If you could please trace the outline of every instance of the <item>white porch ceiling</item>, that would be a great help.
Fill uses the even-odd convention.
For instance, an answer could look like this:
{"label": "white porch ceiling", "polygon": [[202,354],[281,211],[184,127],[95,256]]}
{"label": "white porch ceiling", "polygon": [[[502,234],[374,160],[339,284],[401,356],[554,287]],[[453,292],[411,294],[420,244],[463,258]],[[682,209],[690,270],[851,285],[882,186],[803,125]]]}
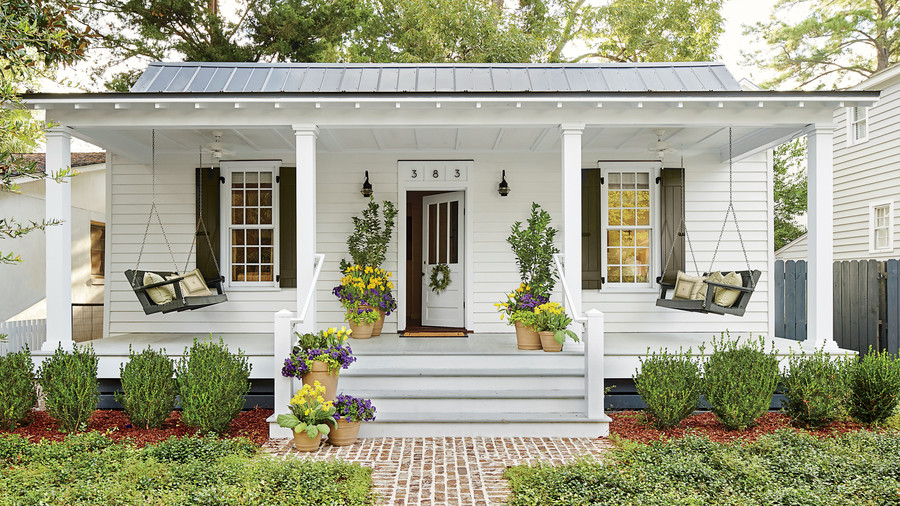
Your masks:
{"label": "white porch ceiling", "polygon": [[[542,127],[434,127],[351,128],[320,128],[318,148],[322,153],[366,153],[387,152],[408,155],[412,153],[459,153],[461,157],[469,153],[494,152],[557,152],[561,149],[558,128],[554,126]],[[613,153],[634,156],[651,156],[648,145],[656,141],[656,129],[665,129],[662,140],[670,143],[672,154],[727,153],[728,127],[691,127],[654,125],[643,127],[586,127],[583,136],[583,151]],[[213,131],[223,132],[220,141],[230,153],[227,158],[258,158],[270,156],[283,156],[294,151],[294,132],[288,127],[256,127],[252,128],[188,129],[158,129],[156,142],[158,155],[194,153],[214,140]],[[137,160],[149,159],[151,134],[147,129],[114,129],[77,128],[74,134],[109,150]],[[733,133],[737,155],[751,151],[773,138],[782,138],[792,129],[783,127],[769,133],[764,129],[736,126]]]}

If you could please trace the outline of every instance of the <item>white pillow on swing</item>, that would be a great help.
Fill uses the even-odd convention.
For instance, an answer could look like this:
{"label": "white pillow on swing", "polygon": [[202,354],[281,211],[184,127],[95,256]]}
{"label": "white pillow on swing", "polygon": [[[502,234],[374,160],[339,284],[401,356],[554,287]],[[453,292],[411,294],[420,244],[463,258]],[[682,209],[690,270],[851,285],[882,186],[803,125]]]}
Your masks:
{"label": "white pillow on swing", "polygon": [[[183,279],[179,282],[183,296],[208,296],[213,294],[208,287],[199,269],[198,268],[183,275]],[[178,277],[176,275],[171,277]]]}
{"label": "white pillow on swing", "polygon": [[[152,288],[146,290],[147,294],[154,304],[159,305],[165,304],[170,302],[174,299],[176,295],[174,287],[170,284]],[[145,272],[143,279],[143,284],[146,285],[164,282],[164,278],[158,274],[153,272]]]}
{"label": "white pillow on swing", "polygon": [[[691,276],[679,270],[677,273],[676,282],[673,295],[673,299],[678,300],[701,300],[705,298],[705,289],[706,285],[704,282],[707,278],[700,276]],[[703,296],[699,295],[703,290]]]}
{"label": "white pillow on swing", "polygon": [[[714,304],[724,307],[732,307],[733,305],[741,295],[741,291],[719,287],[715,287],[714,296]],[[740,274],[733,271],[726,274],[716,271],[708,276],[708,281],[732,286],[743,287],[743,280]],[[706,288],[704,288],[703,293],[704,299],[706,294]]]}

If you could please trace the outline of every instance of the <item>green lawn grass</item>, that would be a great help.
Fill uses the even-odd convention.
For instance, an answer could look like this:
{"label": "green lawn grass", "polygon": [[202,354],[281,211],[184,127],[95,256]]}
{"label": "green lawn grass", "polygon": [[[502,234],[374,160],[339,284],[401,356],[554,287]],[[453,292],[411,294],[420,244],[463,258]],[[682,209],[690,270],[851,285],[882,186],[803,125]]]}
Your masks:
{"label": "green lawn grass", "polygon": [[34,444],[18,436],[0,436],[0,504],[107,505],[245,505],[268,504],[303,505],[368,505],[374,502],[371,490],[371,470],[358,465],[341,462],[314,462],[291,458],[283,459],[260,455],[250,441],[194,438],[173,439],[155,446],[139,449],[127,444],[115,443],[97,432],[68,437],[64,442]]}
{"label": "green lawn grass", "polygon": [[648,444],[622,444],[601,461],[584,458],[570,465],[555,467],[544,465],[513,467],[506,474],[512,491],[508,503],[512,505],[566,505],[601,504],[634,505],[720,504],[735,505],[757,504],[824,505],[900,504],[900,434],[893,432],[875,432],[863,431],[833,438],[820,438],[785,430],[763,437],[752,443],[717,444],[704,438],[689,436],[673,441]]}

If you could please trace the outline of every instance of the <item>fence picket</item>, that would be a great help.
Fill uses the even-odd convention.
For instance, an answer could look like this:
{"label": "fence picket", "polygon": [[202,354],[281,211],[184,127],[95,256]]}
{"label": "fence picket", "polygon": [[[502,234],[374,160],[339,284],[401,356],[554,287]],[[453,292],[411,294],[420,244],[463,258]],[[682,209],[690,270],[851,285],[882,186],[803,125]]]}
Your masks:
{"label": "fence picket", "polygon": [[775,285],[775,309],[774,320],[775,332],[776,336],[785,336],[785,317],[786,307],[784,293],[786,280],[783,260],[778,260],[775,262],[773,278]]}
{"label": "fence picket", "polygon": [[900,261],[895,259],[887,260],[886,287],[886,305],[885,334],[886,340],[885,345],[888,351],[893,354],[897,354],[900,349]]}
{"label": "fence picket", "polygon": [[796,326],[795,335],[797,340],[800,341],[807,339],[807,316],[806,312],[807,300],[807,265],[805,261],[801,261],[796,263],[795,270],[795,276],[793,282],[795,286],[795,296],[793,302],[793,311],[795,315]]}
{"label": "fence picket", "polygon": [[786,303],[785,310],[785,333],[784,338],[797,340],[796,331],[796,317],[793,302],[796,296],[795,290],[796,288],[795,277],[796,261],[790,260],[785,263],[785,292],[784,296]]}
{"label": "fence picket", "polygon": [[46,320],[43,319],[39,320],[26,320],[6,322],[0,323],[0,334],[7,334],[7,343],[0,343],[0,356],[4,356],[10,353],[14,353],[24,349],[26,345],[32,350],[40,349],[45,339],[46,333]]}

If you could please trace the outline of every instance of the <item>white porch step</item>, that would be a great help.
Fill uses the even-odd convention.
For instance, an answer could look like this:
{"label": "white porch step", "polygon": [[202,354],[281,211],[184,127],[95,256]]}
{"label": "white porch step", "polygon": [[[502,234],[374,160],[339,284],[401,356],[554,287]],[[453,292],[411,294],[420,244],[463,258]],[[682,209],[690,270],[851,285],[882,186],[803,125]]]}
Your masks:
{"label": "white porch step", "polygon": [[477,415],[521,412],[536,414],[551,412],[576,412],[584,409],[585,402],[583,389],[558,390],[494,389],[472,390],[392,390],[378,391],[354,390],[352,395],[371,399],[380,413],[417,412],[437,414],[467,412]]}
{"label": "white porch step", "polygon": [[609,420],[590,420],[581,412],[515,413],[482,414],[476,413],[443,413],[439,420],[429,413],[408,413],[398,412],[378,416],[375,421],[361,424],[360,437],[425,437],[437,435],[448,436],[493,437],[515,436],[522,437],[600,437],[609,435]]}

